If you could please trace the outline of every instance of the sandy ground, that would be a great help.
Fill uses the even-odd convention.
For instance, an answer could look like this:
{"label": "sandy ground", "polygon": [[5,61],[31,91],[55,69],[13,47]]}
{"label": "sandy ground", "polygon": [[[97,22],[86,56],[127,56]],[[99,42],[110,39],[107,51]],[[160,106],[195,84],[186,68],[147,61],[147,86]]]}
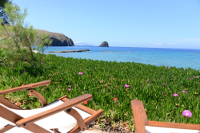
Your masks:
{"label": "sandy ground", "polygon": [[99,129],[94,129],[92,130],[86,130],[83,132],[79,132],[82,133],[109,133],[104,131],[103,131]]}
{"label": "sandy ground", "polygon": [[105,131],[103,131],[101,130],[99,125],[94,125],[93,127],[88,130],[86,130],[80,133],[109,133]]}

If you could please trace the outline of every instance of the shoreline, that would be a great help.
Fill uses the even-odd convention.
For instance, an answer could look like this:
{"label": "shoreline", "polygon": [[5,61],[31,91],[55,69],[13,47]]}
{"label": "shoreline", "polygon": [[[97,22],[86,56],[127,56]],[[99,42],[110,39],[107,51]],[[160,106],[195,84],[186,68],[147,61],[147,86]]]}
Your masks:
{"label": "shoreline", "polygon": [[62,51],[47,51],[44,53],[65,53],[78,52],[82,52],[91,51],[88,49],[85,49],[81,50],[76,50]]}

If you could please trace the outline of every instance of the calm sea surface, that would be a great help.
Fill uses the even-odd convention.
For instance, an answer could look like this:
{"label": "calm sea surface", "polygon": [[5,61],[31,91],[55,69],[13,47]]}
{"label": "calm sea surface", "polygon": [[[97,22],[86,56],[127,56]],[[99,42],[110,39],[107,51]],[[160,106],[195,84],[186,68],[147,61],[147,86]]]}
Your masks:
{"label": "calm sea surface", "polygon": [[82,47],[78,46],[68,47],[61,47],[50,46],[52,47],[48,47],[45,51],[61,51],[74,50],[89,49],[90,51],[85,52],[65,53],[55,53],[55,55],[59,56],[68,57],[97,60],[109,61],[126,62],[135,62],[154,65],[161,66],[175,66],[179,68],[181,67],[186,68],[190,67],[191,68],[195,69],[200,70],[200,49],[173,49],[153,48],[146,48],[126,47]]}

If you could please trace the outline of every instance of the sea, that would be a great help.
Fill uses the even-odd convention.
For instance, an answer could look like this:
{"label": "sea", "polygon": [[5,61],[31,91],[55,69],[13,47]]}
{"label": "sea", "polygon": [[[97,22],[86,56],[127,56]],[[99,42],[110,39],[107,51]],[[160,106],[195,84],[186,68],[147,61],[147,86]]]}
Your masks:
{"label": "sea", "polygon": [[83,52],[62,53],[52,53],[50,54],[55,54],[57,56],[69,57],[83,59],[87,59],[98,60],[107,61],[126,62],[134,62],[138,63],[149,64],[159,66],[173,67],[174,66],[178,68],[182,68],[186,69],[190,67],[190,68],[198,70],[200,70],[200,49],[179,49],[159,48],[149,48],[129,47],[106,47],[86,46],[50,46],[44,50],[46,54],[50,51],[62,51],[79,50],[88,49],[91,51]]}

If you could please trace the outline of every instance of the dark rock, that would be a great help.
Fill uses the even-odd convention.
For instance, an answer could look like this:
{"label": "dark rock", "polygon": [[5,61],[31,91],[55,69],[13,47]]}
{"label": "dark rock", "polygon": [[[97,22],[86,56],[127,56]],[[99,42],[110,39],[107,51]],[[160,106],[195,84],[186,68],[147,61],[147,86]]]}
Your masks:
{"label": "dark rock", "polygon": [[91,51],[88,49],[85,49],[81,50],[77,50],[63,51],[49,51],[46,53],[65,53],[78,52],[82,52]]}
{"label": "dark rock", "polygon": [[39,44],[40,40],[40,38],[39,38],[42,34],[47,33],[48,37],[52,40],[52,42],[51,46],[74,46],[74,43],[71,38],[69,38],[63,34],[61,33],[56,33],[43,30],[38,30],[38,36],[36,42],[35,46],[36,45]]}
{"label": "dark rock", "polygon": [[105,41],[104,42],[103,41],[99,47],[109,47],[108,43],[109,42]]}

